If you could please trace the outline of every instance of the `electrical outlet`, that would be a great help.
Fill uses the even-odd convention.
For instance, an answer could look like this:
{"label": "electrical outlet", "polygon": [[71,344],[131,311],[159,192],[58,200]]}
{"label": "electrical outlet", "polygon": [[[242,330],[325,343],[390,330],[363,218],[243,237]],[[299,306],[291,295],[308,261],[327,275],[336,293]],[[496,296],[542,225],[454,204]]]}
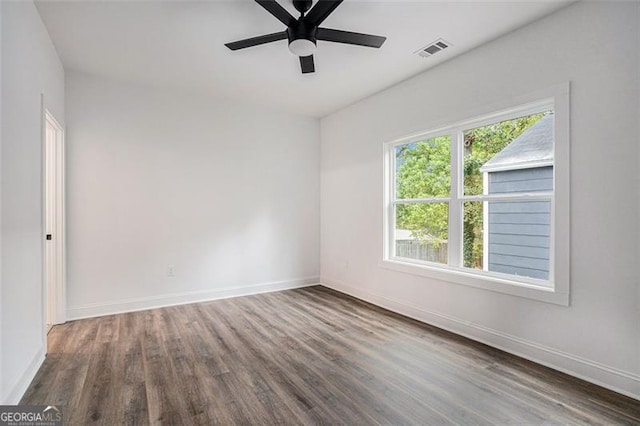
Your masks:
{"label": "electrical outlet", "polygon": [[174,277],[175,275],[175,266],[168,266],[167,269],[167,276],[170,277]]}

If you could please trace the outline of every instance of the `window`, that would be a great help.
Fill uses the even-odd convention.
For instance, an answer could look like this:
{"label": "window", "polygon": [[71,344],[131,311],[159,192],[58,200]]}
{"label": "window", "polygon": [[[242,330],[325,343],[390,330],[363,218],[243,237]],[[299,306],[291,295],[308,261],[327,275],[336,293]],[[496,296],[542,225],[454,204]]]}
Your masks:
{"label": "window", "polygon": [[[568,305],[568,86],[563,86],[565,90],[555,90],[554,96],[503,111],[456,123],[439,129],[385,144],[385,174],[387,178],[385,205],[385,243],[384,266],[502,292]],[[567,228],[558,230],[560,224]]]}

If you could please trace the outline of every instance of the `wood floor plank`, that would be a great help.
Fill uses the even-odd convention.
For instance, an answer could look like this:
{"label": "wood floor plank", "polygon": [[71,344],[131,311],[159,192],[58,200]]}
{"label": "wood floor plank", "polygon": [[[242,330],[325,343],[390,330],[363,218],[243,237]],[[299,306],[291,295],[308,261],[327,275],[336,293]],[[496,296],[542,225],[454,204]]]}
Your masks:
{"label": "wood floor plank", "polygon": [[640,424],[640,402],[487,346],[385,310],[325,288],[315,287],[75,321],[54,327],[49,334],[49,354],[22,399],[23,404],[63,404],[66,424],[186,425],[233,424],[581,424]]}
{"label": "wood floor plank", "polygon": [[146,388],[142,345],[138,334],[141,328],[142,315],[138,313],[130,313],[124,315],[121,319],[118,333],[121,344],[116,350],[122,352],[121,362],[117,367],[118,371],[123,370],[123,381],[119,396],[119,401],[114,408],[118,410],[118,413],[124,424],[129,425],[145,424],[148,420],[148,416]]}

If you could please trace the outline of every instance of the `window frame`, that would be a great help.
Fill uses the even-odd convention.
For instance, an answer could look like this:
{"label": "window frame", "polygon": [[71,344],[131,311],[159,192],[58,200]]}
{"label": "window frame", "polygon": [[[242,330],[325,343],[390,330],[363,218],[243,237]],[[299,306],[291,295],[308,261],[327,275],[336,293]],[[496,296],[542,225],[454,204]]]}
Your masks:
{"label": "window frame", "polygon": [[[468,119],[450,120],[448,125],[435,126],[430,130],[402,137],[383,143],[384,193],[383,255],[380,266],[398,271],[561,305],[569,306],[570,241],[569,144],[569,82],[501,103],[487,106],[467,115]],[[464,195],[464,177],[461,169],[464,163],[463,134],[466,130],[550,110],[554,111],[554,156],[553,165],[554,191],[507,194]],[[542,199],[551,201],[549,280],[544,280],[456,266],[462,264],[462,217],[465,201],[496,201],[505,200],[531,200]],[[396,199],[395,150],[397,146],[425,140],[439,136],[449,136],[451,145],[451,189],[449,197],[440,197],[413,199]],[[444,202],[449,204],[448,263],[444,264],[394,256],[395,244],[395,204],[429,203]]]}

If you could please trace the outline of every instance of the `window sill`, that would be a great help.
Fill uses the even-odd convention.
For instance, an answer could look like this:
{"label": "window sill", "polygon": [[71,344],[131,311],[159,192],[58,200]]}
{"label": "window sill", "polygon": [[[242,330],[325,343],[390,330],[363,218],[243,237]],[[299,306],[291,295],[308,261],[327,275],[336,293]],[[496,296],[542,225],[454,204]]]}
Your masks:
{"label": "window sill", "polygon": [[569,307],[569,293],[555,291],[552,282],[549,287],[529,283],[473,273],[466,270],[450,267],[445,265],[441,266],[415,263],[398,259],[385,259],[379,264],[383,268],[405,273],[427,277],[449,282],[501,293]]}

